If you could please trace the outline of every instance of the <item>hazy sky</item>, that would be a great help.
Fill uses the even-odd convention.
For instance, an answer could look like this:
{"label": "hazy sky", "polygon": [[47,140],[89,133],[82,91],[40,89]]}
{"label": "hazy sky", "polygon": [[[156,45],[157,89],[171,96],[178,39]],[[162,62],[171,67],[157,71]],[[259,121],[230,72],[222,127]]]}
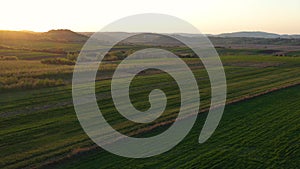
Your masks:
{"label": "hazy sky", "polygon": [[172,15],[185,20],[197,27],[201,32],[214,34],[226,32],[243,31],[264,31],[285,34],[300,34],[300,0],[182,0],[178,1],[174,0],[118,0],[120,1],[112,0],[83,0],[85,1],[67,0],[2,0],[0,14],[0,29],[5,30],[22,30],[45,31],[64,28],[76,31],[97,31],[107,24],[126,16],[142,13],[160,13]]}

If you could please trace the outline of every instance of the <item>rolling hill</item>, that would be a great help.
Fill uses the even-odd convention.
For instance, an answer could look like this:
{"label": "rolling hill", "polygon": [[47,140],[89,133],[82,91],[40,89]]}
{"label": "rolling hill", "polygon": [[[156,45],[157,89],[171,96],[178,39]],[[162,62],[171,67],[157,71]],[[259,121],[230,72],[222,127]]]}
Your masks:
{"label": "rolling hill", "polygon": [[58,29],[60,30],[51,30],[47,32],[41,32],[43,33],[38,32],[18,31],[0,31],[0,41],[13,40],[21,40],[40,41],[49,41],[68,42],[85,42],[88,38],[87,36],[74,32],[70,30],[62,29]]}
{"label": "rolling hill", "polygon": [[225,33],[223,33],[215,36],[220,37],[238,37],[255,38],[275,38],[292,39],[299,39],[300,37],[300,35],[283,35],[272,33],[256,31],[244,31],[242,32]]}

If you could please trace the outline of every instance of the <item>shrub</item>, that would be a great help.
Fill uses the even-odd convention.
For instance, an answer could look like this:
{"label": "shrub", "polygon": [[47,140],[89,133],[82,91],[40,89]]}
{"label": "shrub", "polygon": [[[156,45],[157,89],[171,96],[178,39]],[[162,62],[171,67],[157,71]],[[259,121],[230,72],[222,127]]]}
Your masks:
{"label": "shrub", "polygon": [[1,90],[12,89],[28,89],[39,88],[56,86],[60,86],[65,85],[65,82],[61,79],[47,79],[49,78],[42,79],[30,77],[24,77],[26,78],[8,79],[0,79],[0,92]]}
{"label": "shrub", "polygon": [[118,57],[114,55],[108,54],[104,57],[104,59],[102,60],[107,61],[114,61],[118,60]]}
{"label": "shrub", "polygon": [[0,60],[18,60],[18,57],[16,56],[0,56]]}
{"label": "shrub", "polygon": [[49,64],[62,65],[75,65],[75,61],[64,58],[52,58],[48,59],[45,59],[41,60],[41,63],[45,64]]}
{"label": "shrub", "polygon": [[78,52],[68,52],[67,56],[66,57],[67,59],[72,61],[76,61],[79,54]]}

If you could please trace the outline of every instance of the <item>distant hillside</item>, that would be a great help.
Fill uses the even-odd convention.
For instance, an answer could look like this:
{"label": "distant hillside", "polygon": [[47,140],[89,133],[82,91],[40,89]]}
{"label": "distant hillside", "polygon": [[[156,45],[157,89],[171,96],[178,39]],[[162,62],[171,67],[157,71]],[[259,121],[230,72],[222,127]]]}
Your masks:
{"label": "distant hillside", "polygon": [[[250,45],[262,45],[266,46],[269,45],[300,46],[300,35],[280,35],[272,33],[262,32],[236,32],[234,33],[226,33],[218,35],[207,35],[214,45],[221,46],[228,46],[241,45],[245,46]],[[84,44],[93,33],[94,32],[79,32],[79,33],[64,29],[57,30],[51,30],[47,32],[39,33],[41,32],[19,31],[0,31],[0,42],[5,42],[11,40],[42,41],[69,42],[74,43],[72,42]],[[123,38],[132,37],[128,39],[123,41],[121,43],[134,45],[134,44],[170,46],[177,46],[182,44],[175,41],[171,39],[166,37],[153,34],[146,33],[142,34],[144,35],[131,37],[132,35],[136,35],[136,33],[120,32],[98,32],[94,39],[97,43],[106,44],[114,41],[120,37]],[[186,38],[187,40],[192,42],[196,40],[200,37],[199,34],[175,33],[177,34],[164,34],[169,35],[176,37]],[[23,43],[22,41],[17,43]]]}
{"label": "distant hillside", "polygon": [[[231,33],[216,35],[207,35],[214,45],[220,46],[247,45],[262,45],[266,46],[271,45],[279,45],[290,46],[288,45],[299,46],[300,44],[300,35],[279,35],[271,33],[257,32],[251,32],[247,33],[247,32],[240,33],[236,32],[237,33]],[[97,32],[97,35],[93,38],[106,42],[112,42],[118,37],[124,38],[132,36],[132,37],[122,42],[124,43],[131,44],[157,45],[166,46],[176,46],[181,45],[181,43],[177,43],[173,40],[169,38],[164,37],[153,34],[145,34],[137,36],[132,35],[136,35],[136,33],[120,32]],[[175,33],[177,34],[164,34],[166,35],[170,35],[174,37],[178,37],[185,38],[190,42],[199,40],[199,34]],[[88,36],[92,36],[93,32],[86,32],[81,34]]]}
{"label": "distant hillside", "polygon": [[226,33],[220,34],[215,36],[220,37],[239,37],[256,38],[282,38],[287,39],[300,38],[300,35],[281,35],[273,33],[263,32],[256,31],[254,32],[240,32]]}
{"label": "distant hillside", "polygon": [[71,42],[85,42],[88,38],[87,36],[68,30],[50,30],[50,31],[42,33],[35,32],[21,31],[0,31],[0,40],[29,40],[36,41],[43,40],[52,41]]}
{"label": "distant hillside", "polygon": [[[216,35],[208,34],[205,36],[211,37],[215,37],[234,38],[242,37],[247,38],[270,38],[275,39],[273,38],[292,39],[300,39],[300,33],[299,35],[295,34],[290,35],[284,34],[283,35],[272,33],[256,31],[244,31],[242,32],[224,33]],[[122,32],[98,32],[97,34],[99,35],[97,39],[105,40],[108,41],[117,37],[127,37],[133,34],[134,33]],[[197,37],[202,37],[198,34],[180,33],[175,33],[173,34],[168,34],[171,35],[176,35],[190,38]],[[95,32],[81,32],[79,33],[89,37],[90,36]]]}
{"label": "distant hillside", "polygon": [[80,42],[85,41],[89,38],[87,36],[74,32],[70,30],[62,29],[58,30],[51,30],[47,32],[41,34],[43,38],[49,38],[49,40],[60,41],[65,41]]}
{"label": "distant hillside", "polygon": [[[96,35],[93,36],[94,38],[95,39],[106,42],[111,42],[116,40],[120,38],[126,38],[135,34],[135,33],[119,32],[97,32]],[[78,32],[81,34],[89,37],[93,35],[96,32]]]}

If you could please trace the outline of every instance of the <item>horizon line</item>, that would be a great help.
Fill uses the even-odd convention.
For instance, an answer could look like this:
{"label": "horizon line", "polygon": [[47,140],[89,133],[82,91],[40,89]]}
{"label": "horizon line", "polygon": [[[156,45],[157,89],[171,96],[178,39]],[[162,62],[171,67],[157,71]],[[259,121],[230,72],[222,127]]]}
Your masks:
{"label": "horizon line", "polygon": [[245,30],[229,32],[217,33],[194,33],[176,32],[169,33],[163,32],[135,32],[117,31],[75,31],[71,29],[67,29],[64,28],[60,29],[51,29],[47,31],[42,31],[24,30],[16,30],[0,29],[0,31],[4,31],[21,32],[28,32],[39,33],[43,33],[48,32],[54,30],[67,30],[78,33],[85,33],[83,32],[90,33],[100,32],[113,33],[153,33],[170,34],[188,34],[193,35],[191,34],[197,35],[195,34],[213,35],[218,35],[232,33],[266,33],[280,35],[300,35],[300,33],[291,33],[293,34],[285,33],[278,33],[265,31],[255,30]]}

